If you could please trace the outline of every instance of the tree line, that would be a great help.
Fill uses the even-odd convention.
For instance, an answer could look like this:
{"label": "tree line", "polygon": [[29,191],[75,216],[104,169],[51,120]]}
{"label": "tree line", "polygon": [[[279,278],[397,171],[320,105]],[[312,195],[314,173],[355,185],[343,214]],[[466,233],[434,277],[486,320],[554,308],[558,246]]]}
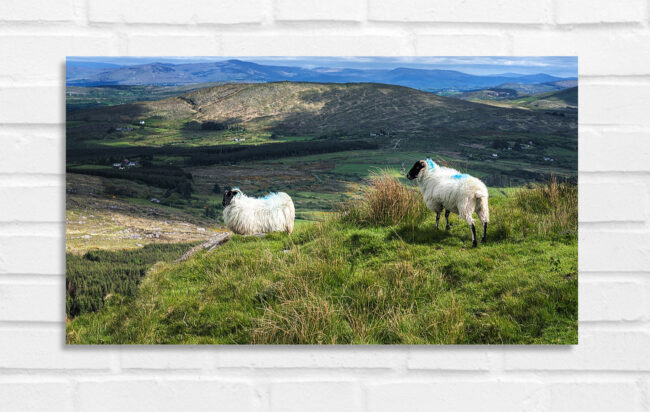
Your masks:
{"label": "tree line", "polygon": [[307,141],[241,146],[242,150],[227,152],[206,150],[193,152],[185,162],[189,165],[206,165],[224,163],[236,163],[246,161],[266,160],[287,157],[291,157],[336,152],[354,150],[371,150],[379,148],[377,143],[361,140],[341,141],[343,140],[326,140],[322,141]]}
{"label": "tree line", "polygon": [[173,166],[148,166],[126,168],[122,170],[115,168],[110,168],[100,169],[88,167],[68,167],[67,172],[84,174],[109,178],[114,178],[130,180],[138,182],[163,189],[167,189],[169,194],[175,192],[180,194],[185,198],[189,198],[193,190],[191,173],[184,172],[181,168]]}
{"label": "tree line", "polygon": [[146,158],[151,159],[155,156],[180,156],[186,158],[185,162],[187,166],[238,162],[249,160],[264,160],[292,156],[308,155],[353,150],[370,150],[379,148],[376,142],[361,140],[319,140],[317,141],[309,141],[287,142],[258,145],[231,145],[193,146],[131,147],[103,147],[99,148],[95,146],[81,147],[72,147],[67,149],[67,159],[69,163],[80,162],[94,164],[109,164],[115,159],[132,158]]}
{"label": "tree line", "polygon": [[68,317],[72,318],[84,313],[98,311],[103,307],[106,296],[110,294],[119,294],[123,296],[132,296],[147,270],[155,263],[159,261],[171,262],[179,257],[197,243],[177,243],[173,244],[151,244],[138,249],[113,251],[97,250],[90,251],[81,256],[70,254],[66,254],[66,312]]}

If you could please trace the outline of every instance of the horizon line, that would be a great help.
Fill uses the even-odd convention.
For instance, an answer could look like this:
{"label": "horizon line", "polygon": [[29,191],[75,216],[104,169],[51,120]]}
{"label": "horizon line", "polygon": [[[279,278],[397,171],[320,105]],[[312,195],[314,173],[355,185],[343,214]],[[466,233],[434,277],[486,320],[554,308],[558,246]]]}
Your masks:
{"label": "horizon line", "polygon": [[[567,78],[578,77],[578,56],[518,56],[512,57],[502,56],[404,57],[366,56],[360,57],[316,56],[161,56],[66,56],[66,63],[96,63],[127,67],[151,64],[162,64],[175,65],[213,63],[233,61],[276,67],[296,67],[309,70],[314,70],[326,68],[342,70],[356,70],[377,71],[403,69],[426,70],[445,70],[480,76],[511,75],[523,76],[541,74]],[[373,67],[365,67],[372,63]]]}

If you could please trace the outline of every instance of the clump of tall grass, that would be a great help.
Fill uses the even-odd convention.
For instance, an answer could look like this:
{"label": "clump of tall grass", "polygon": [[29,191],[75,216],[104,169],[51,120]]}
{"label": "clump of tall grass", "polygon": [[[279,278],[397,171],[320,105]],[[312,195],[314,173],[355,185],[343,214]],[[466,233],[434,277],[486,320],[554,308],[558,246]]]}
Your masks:
{"label": "clump of tall grass", "polygon": [[[551,177],[545,184],[534,184],[528,187],[517,190],[514,194],[514,202],[499,211],[497,216],[493,216],[493,220],[496,224],[497,233],[502,231],[512,235],[518,232],[525,236],[530,235],[535,235],[557,237],[576,237],[578,228],[578,189],[576,185],[567,181],[560,181],[555,177]],[[505,235],[500,237],[510,237]]]}
{"label": "clump of tall grass", "polygon": [[269,305],[265,307],[263,315],[256,320],[251,336],[251,342],[257,344],[302,344],[306,343],[321,344],[351,343],[352,333],[350,326],[346,323],[335,305],[322,297],[312,294],[302,298],[291,300],[286,299],[273,306]]}
{"label": "clump of tall grass", "polygon": [[426,218],[428,210],[419,191],[415,188],[404,185],[387,170],[372,173],[369,177],[366,185],[362,187],[360,195],[342,207],[340,213],[340,218],[343,222],[356,224],[362,226],[395,225],[406,223],[413,224],[421,222]]}
{"label": "clump of tall grass", "polygon": [[541,233],[556,232],[564,231],[567,232],[576,232],[578,225],[578,190],[577,185],[570,183],[566,181],[560,182],[556,177],[552,177],[546,184],[536,185],[530,190],[517,192],[515,198],[516,202],[524,211],[536,214],[538,219],[538,227]]}

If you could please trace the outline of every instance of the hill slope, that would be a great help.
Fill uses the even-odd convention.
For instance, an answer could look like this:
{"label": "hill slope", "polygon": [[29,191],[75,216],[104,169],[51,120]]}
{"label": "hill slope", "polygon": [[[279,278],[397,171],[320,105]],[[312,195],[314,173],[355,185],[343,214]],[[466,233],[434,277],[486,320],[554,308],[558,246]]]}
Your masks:
{"label": "hill slope", "polygon": [[531,95],[546,93],[550,93],[570,88],[577,88],[577,79],[567,79],[563,80],[536,84],[506,83],[500,85],[496,87],[468,91],[461,93],[457,93],[449,96],[459,99],[471,101],[498,100],[510,100]]}
{"label": "hill slope", "polygon": [[[525,96],[515,97],[516,92],[511,94],[512,97],[506,97],[502,98],[493,90],[486,90],[464,93],[464,97],[474,102],[507,108],[516,108],[541,111],[562,111],[562,113],[571,112],[576,112],[578,108],[578,87],[571,87],[563,90],[545,93],[541,93]],[[553,112],[556,116],[558,112]],[[504,89],[495,89],[499,91]]]}
{"label": "hill slope", "polygon": [[108,106],[143,101],[158,100],[178,95],[201,88],[208,87],[215,84],[204,84],[200,85],[166,86],[106,86],[88,87],[66,86],[66,111],[72,111],[82,108],[98,106]]}
{"label": "hill slope", "polygon": [[439,96],[404,87],[370,83],[352,84],[329,84],[281,82],[256,84],[230,84],[206,88],[163,100],[84,110],[69,114],[68,120],[82,120],[88,122],[134,121],[153,117],[200,122],[210,121],[241,125],[252,130],[272,130],[296,134],[309,133],[338,132],[367,135],[381,128],[396,132],[414,133],[471,130],[479,128],[484,131],[497,131],[555,133],[575,132],[575,122],[543,114],[491,107]]}
{"label": "hill slope", "polygon": [[[300,227],[291,237],[276,233],[263,238],[234,236],[230,242],[210,253],[200,253],[184,263],[157,266],[147,274],[133,299],[113,295],[102,312],[82,315],[67,325],[67,343],[138,344],[180,343],[361,344],[475,343],[490,344],[514,343],[577,344],[577,187],[556,185],[532,190],[522,189],[506,197],[491,193],[492,224],[488,231],[488,243],[469,250],[470,235],[467,225],[457,219],[449,232],[435,229],[433,214],[406,216],[375,227],[359,217],[370,203],[353,204],[353,209],[338,218]],[[391,211],[415,204],[410,201],[394,201]],[[404,199],[390,190],[384,195]],[[374,217],[387,218],[382,212]]]}
{"label": "hill slope", "polygon": [[456,94],[451,96],[451,97],[463,100],[470,101],[499,100],[507,100],[516,98],[526,94],[513,88],[493,87],[495,88],[490,88],[471,91]]}
{"label": "hill slope", "polygon": [[[100,165],[105,168],[124,158],[155,162],[158,166],[172,165],[181,167],[283,158],[285,162],[297,156],[360,149],[380,150],[397,156],[383,166],[399,166],[412,162],[412,156],[432,155],[463,162],[457,166],[480,176],[495,175],[492,184],[504,184],[497,175],[503,174],[528,181],[550,173],[568,177],[575,176],[577,161],[577,111],[561,113],[497,107],[445,97],[405,87],[370,83],[334,84],[279,82],[278,83],[228,84],[204,88],[166,99],[113,106],[82,109],[67,114],[67,163]],[[352,168],[367,170],[369,166],[353,165]],[[342,171],[334,163],[327,170]],[[320,169],[321,165],[311,164],[303,167]],[[304,161],[318,162],[325,159],[309,158]],[[385,162],[377,157],[370,164]],[[229,154],[240,151],[236,158]]]}
{"label": "hill slope", "polygon": [[574,87],[555,92],[535,95],[526,98],[518,99],[512,102],[524,107],[547,110],[554,109],[572,109],[577,110],[578,104],[578,87]]}

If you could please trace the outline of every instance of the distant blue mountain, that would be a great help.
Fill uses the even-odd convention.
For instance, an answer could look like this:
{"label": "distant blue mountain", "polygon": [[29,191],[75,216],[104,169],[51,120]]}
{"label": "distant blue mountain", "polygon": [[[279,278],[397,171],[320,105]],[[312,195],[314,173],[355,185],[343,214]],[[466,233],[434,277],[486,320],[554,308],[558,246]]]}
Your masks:
{"label": "distant blue mountain", "polygon": [[67,67],[82,68],[118,68],[123,66],[115,64],[110,63],[98,62],[75,61],[67,61]]}
{"label": "distant blue mountain", "polygon": [[367,82],[399,85],[427,91],[454,90],[472,90],[495,86],[505,83],[531,84],[558,81],[567,79],[544,74],[524,75],[513,73],[498,75],[474,75],[452,70],[401,68],[389,70],[346,69],[323,67],[308,69],[299,67],[263,65],[240,60],[227,60],[218,62],[177,64],[163,63],[155,63],[126,66],[106,65],[102,67],[102,63],[71,62],[67,63],[66,81],[68,85],[81,86],[124,85],[182,85],[215,82],[261,82],[284,81],[352,83]]}
{"label": "distant blue mountain", "polygon": [[70,62],[70,61],[66,63],[66,80],[69,81],[69,79],[81,79],[91,77],[107,70],[111,70],[116,69],[122,67],[114,64],[98,62]]}
{"label": "distant blue mountain", "polygon": [[560,79],[554,76],[542,73],[537,74],[520,76],[516,78],[516,82],[521,84],[544,83],[554,82],[560,80],[568,80],[566,79]]}

